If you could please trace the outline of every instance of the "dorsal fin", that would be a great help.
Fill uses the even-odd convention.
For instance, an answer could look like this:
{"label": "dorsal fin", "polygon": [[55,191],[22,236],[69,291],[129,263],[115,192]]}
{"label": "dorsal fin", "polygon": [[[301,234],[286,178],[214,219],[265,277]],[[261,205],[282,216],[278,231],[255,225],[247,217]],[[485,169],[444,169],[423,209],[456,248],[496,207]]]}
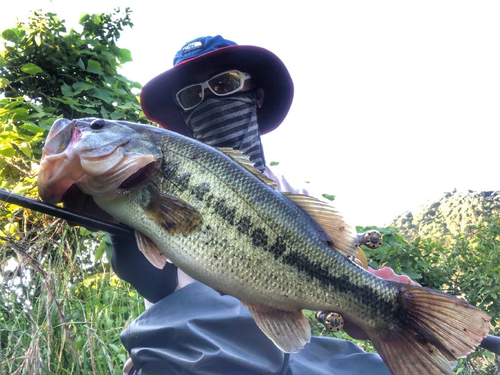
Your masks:
{"label": "dorsal fin", "polygon": [[221,148],[216,148],[251,173],[256,177],[266,184],[276,190],[277,185],[276,182],[266,176],[254,167],[254,162],[251,161],[249,156],[245,154],[239,150],[234,149],[225,147],[219,147]]}
{"label": "dorsal fin", "polygon": [[358,249],[354,244],[356,237],[349,226],[343,220],[342,216],[329,204],[318,199],[310,196],[298,194],[281,193],[293,202],[313,220],[317,223],[333,243],[333,248],[345,256],[350,256],[354,257],[358,253]]}

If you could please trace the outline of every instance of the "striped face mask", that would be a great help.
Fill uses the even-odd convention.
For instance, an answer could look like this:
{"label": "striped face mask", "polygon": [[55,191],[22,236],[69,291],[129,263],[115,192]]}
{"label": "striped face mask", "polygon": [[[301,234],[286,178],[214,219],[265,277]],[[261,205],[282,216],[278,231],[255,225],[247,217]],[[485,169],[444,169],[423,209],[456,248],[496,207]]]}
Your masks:
{"label": "striped face mask", "polygon": [[249,159],[255,163],[255,168],[262,172],[265,170],[265,163],[258,125],[257,118],[257,105],[254,93],[245,93],[222,97],[207,98],[198,106],[193,111],[186,120],[186,124],[192,133],[194,139],[214,147],[228,147],[240,150],[251,158]]}

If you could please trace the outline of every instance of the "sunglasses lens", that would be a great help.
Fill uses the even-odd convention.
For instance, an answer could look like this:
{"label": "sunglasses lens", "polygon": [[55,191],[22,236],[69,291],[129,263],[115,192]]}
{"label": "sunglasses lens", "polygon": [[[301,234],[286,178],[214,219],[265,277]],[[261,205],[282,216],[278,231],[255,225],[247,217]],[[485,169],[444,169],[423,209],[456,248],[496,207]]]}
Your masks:
{"label": "sunglasses lens", "polygon": [[213,91],[217,94],[222,95],[228,94],[240,88],[242,82],[242,78],[238,72],[232,71],[234,72],[228,72],[214,77],[208,81],[208,84]]}
{"label": "sunglasses lens", "polygon": [[191,86],[184,89],[178,92],[177,97],[179,104],[185,109],[191,108],[197,105],[202,101],[203,95],[201,85],[194,85],[196,86]]}

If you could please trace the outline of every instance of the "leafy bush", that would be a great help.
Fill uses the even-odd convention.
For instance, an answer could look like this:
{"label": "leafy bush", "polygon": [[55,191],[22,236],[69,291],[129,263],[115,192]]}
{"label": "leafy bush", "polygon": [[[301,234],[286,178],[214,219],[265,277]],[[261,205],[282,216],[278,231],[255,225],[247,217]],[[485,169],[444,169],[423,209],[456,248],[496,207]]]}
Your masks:
{"label": "leafy bush", "polygon": [[[118,280],[110,271],[109,256],[104,255],[109,248],[109,239],[102,233],[92,233],[79,228],[71,228],[59,220],[4,203],[0,210],[0,289],[0,373],[95,373],[120,373],[127,353],[119,341],[119,333],[129,320],[139,315],[144,309],[143,301],[129,285]],[[37,198],[36,180],[43,141],[56,118],[101,117],[141,122],[145,120],[136,96],[132,90],[141,86],[126,79],[117,72],[121,64],[131,60],[130,52],[115,45],[124,26],[132,26],[129,9],[122,13],[86,15],[79,20],[83,30],[67,32],[63,22],[54,14],[33,13],[28,23],[19,23],[13,28],[3,31],[4,48],[0,53],[0,188]]]}

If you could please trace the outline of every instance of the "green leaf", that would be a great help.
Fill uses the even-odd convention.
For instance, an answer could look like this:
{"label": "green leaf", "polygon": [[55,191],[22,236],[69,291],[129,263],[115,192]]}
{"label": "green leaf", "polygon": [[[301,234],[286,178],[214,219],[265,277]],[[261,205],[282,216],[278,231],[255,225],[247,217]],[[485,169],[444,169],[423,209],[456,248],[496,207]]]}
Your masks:
{"label": "green leaf", "polygon": [[96,14],[92,16],[92,20],[95,24],[99,24],[103,21],[101,21],[101,17],[97,14]]}
{"label": "green leaf", "polygon": [[280,162],[272,161],[271,163],[270,161],[270,166],[276,166],[280,164]]}
{"label": "green leaf", "polygon": [[118,50],[118,52],[117,56],[121,64],[128,62],[133,61],[131,51],[127,49],[122,48]]}
{"label": "green leaf", "polygon": [[80,18],[78,22],[80,23],[78,24],[82,24],[90,18],[89,14],[88,13],[84,13]]}
{"label": "green leaf", "polygon": [[32,154],[32,151],[28,143],[24,142],[19,145],[18,146],[23,154],[29,158],[31,158]]}
{"label": "green leaf", "polygon": [[92,96],[100,99],[107,103],[112,103],[113,101],[112,91],[105,88],[98,88],[91,91],[90,94]]}
{"label": "green leaf", "polygon": [[14,157],[15,153],[15,149],[9,144],[4,144],[0,146],[0,155],[4,156],[9,158]]}
{"label": "green leaf", "polygon": [[24,108],[18,108],[18,109],[11,111],[14,112],[14,116],[12,118],[13,121],[16,122],[25,120],[29,119],[28,110],[27,110]]}
{"label": "green leaf", "polygon": [[99,245],[96,250],[95,254],[94,255],[95,261],[99,261],[101,260],[105,250],[105,248],[107,245],[105,241],[101,241]]}
{"label": "green leaf", "polygon": [[106,50],[102,50],[104,51],[100,51],[100,54],[104,57],[111,63],[115,64],[116,66],[116,56],[110,52]]}
{"label": "green leaf", "polygon": [[88,60],[88,62],[87,71],[93,73],[101,75],[103,74],[102,69],[102,68],[99,62],[94,60]]}
{"label": "green leaf", "polygon": [[4,78],[0,78],[0,88],[4,88],[8,87],[8,86],[10,82],[8,79]]}
{"label": "green leaf", "polygon": [[83,70],[85,70],[85,65],[81,58],[77,61],[77,65]]}
{"label": "green leaf", "polygon": [[34,134],[43,133],[46,131],[45,129],[39,126],[32,124],[28,123],[24,123],[20,128],[21,128],[24,130],[26,130]]}
{"label": "green leaf", "polygon": [[28,64],[24,64],[21,68],[22,71],[31,75],[35,75],[44,71],[38,66],[32,63],[26,63]]}
{"label": "green leaf", "polygon": [[81,93],[81,92],[93,89],[96,87],[95,85],[84,82],[77,82],[72,85],[72,86],[74,90],[74,95]]}
{"label": "green leaf", "polygon": [[81,109],[81,112],[86,115],[98,115],[99,113],[99,112],[87,106],[86,107],[85,109]]}
{"label": "green leaf", "polygon": [[328,200],[333,201],[335,199],[335,195],[326,194],[322,194],[322,196]]}
{"label": "green leaf", "polygon": [[79,102],[73,99],[67,98],[53,98],[53,100],[61,102],[70,105],[68,106],[73,106],[77,104]]}
{"label": "green leaf", "polygon": [[71,86],[67,85],[68,84],[64,83],[63,84],[61,87],[61,91],[64,96],[67,97],[73,96],[75,94]]}
{"label": "green leaf", "polygon": [[2,34],[2,38],[8,41],[15,41],[15,40],[18,36],[18,34],[17,29],[13,28],[14,29],[8,29],[3,31]]}
{"label": "green leaf", "polygon": [[24,104],[24,100],[14,100],[16,101],[11,101],[11,102],[5,105],[5,109],[12,109],[19,105]]}
{"label": "green leaf", "polygon": [[115,111],[110,114],[111,119],[113,120],[117,120],[124,119],[126,118],[126,114],[122,112],[118,111]]}

